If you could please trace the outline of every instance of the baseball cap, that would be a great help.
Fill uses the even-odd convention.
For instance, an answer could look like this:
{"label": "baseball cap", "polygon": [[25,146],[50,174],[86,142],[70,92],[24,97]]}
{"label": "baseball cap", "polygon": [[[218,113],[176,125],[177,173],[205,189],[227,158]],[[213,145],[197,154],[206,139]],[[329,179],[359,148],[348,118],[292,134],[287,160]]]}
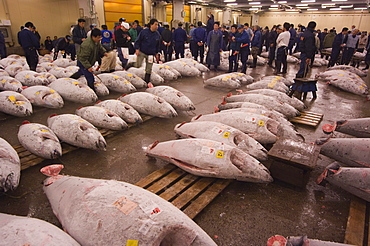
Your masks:
{"label": "baseball cap", "polygon": [[119,22],[123,22],[127,20],[125,18],[121,18],[120,17]]}
{"label": "baseball cap", "polygon": [[72,39],[70,35],[66,35],[65,38],[70,41]]}
{"label": "baseball cap", "polygon": [[122,25],[121,26],[127,29],[131,28],[130,27],[128,23],[124,22],[120,24]]}
{"label": "baseball cap", "polygon": [[244,26],[243,25],[239,25],[238,24],[237,29],[244,29]]}

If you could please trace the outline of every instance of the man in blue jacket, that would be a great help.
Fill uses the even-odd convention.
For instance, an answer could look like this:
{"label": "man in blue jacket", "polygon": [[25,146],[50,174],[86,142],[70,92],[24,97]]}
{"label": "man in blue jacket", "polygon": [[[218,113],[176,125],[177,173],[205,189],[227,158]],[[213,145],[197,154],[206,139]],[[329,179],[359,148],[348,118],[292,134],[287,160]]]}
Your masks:
{"label": "man in blue jacket", "polygon": [[240,44],[239,59],[241,60],[242,64],[241,73],[246,73],[248,56],[249,56],[250,52],[250,38],[248,33],[245,29],[243,25],[238,25],[237,30],[238,28],[238,33],[242,34],[239,36],[232,37],[232,39],[230,40],[234,41],[234,40]]}
{"label": "man in blue jacket", "polygon": [[222,52],[223,42],[222,33],[219,29],[219,22],[215,22],[214,25],[214,29],[208,33],[207,40],[206,45],[207,43],[208,48],[207,59],[207,64],[208,68],[210,68],[212,64],[214,66],[214,70],[217,71],[218,64],[219,66],[220,64],[220,52]]}
{"label": "man in blue jacket", "polygon": [[348,37],[348,28],[346,27],[344,27],[341,33],[337,34],[333,42],[331,55],[328,67],[334,66],[338,59],[340,53],[344,46],[345,48]]}
{"label": "man in blue jacket", "polygon": [[203,23],[200,21],[198,21],[197,25],[198,27],[193,31],[193,35],[192,36],[195,44],[194,58],[197,62],[198,58],[198,54],[200,57],[200,62],[203,63],[204,61],[204,44],[205,46],[207,36],[205,28],[203,28]]}
{"label": "man in blue jacket", "polygon": [[296,40],[297,33],[294,27],[294,24],[291,24],[289,29],[290,37],[289,43],[288,47],[289,55],[292,55],[293,48],[295,44]]}
{"label": "man in blue jacket", "polygon": [[300,63],[300,68],[297,74],[296,75],[297,78],[303,78],[305,75],[306,70],[311,61],[314,57],[316,50],[314,30],[316,26],[316,22],[312,21],[310,22],[309,22],[307,27],[300,39],[300,45],[299,49],[301,53],[300,58],[301,62]]}
{"label": "man in blue jacket", "polygon": [[151,19],[149,23],[149,28],[143,29],[139,34],[135,42],[134,46],[136,51],[135,53],[137,56],[137,60],[135,65],[137,68],[141,67],[142,63],[145,58],[146,61],[145,76],[145,80],[148,84],[150,81],[150,79],[154,58],[159,62],[160,44],[161,36],[157,30],[158,28],[158,19]]}
{"label": "man in blue jacket", "polygon": [[181,58],[184,58],[185,43],[187,40],[187,35],[186,31],[182,28],[182,23],[180,23],[179,22],[178,27],[174,32],[173,36],[175,49],[175,58],[178,59],[181,55]]}
{"label": "man in blue jacket", "polygon": [[231,31],[230,35],[231,39],[229,47],[230,51],[229,60],[229,68],[228,73],[235,72],[237,72],[238,66],[238,60],[237,58],[241,47],[241,43],[236,41],[236,38],[238,38],[242,36],[242,34],[238,32],[237,28],[239,27],[235,24],[231,26]]}
{"label": "man in blue jacket", "polygon": [[27,22],[24,29],[23,30],[19,32],[19,42],[25,52],[26,60],[30,68],[30,70],[36,71],[36,67],[38,63],[38,55],[37,51],[40,47],[40,45],[39,41],[36,36],[31,29],[32,29],[33,25],[33,23],[29,22]]}
{"label": "man in blue jacket", "polygon": [[262,35],[259,29],[260,29],[258,25],[255,25],[253,28],[254,33],[253,36],[251,43],[251,53],[253,57],[253,64],[249,67],[251,68],[255,68],[257,64],[257,56],[259,53],[261,48],[262,40]]}

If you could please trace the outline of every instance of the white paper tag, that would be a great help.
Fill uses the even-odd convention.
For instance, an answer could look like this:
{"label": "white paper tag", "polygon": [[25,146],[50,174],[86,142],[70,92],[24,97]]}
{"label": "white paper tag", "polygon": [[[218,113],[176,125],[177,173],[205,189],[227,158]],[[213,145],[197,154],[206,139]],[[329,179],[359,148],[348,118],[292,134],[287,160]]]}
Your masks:
{"label": "white paper tag", "polygon": [[214,150],[216,149],[212,148],[206,146],[202,146],[201,153],[204,154],[212,154],[216,151]]}
{"label": "white paper tag", "polygon": [[222,129],[216,126],[213,128],[212,127],[212,132],[218,134],[216,135],[221,135],[223,131]]}
{"label": "white paper tag", "polygon": [[158,205],[156,205],[153,201],[149,200],[148,201],[139,205],[140,207],[144,212],[146,214],[150,217],[154,217],[162,212]]}
{"label": "white paper tag", "polygon": [[128,59],[129,57],[129,49],[124,47],[121,48],[121,49],[124,59]]}
{"label": "white paper tag", "polygon": [[245,119],[246,123],[247,122],[255,123],[256,122],[256,118],[252,116],[246,116]]}
{"label": "white paper tag", "polygon": [[154,222],[152,220],[148,219],[146,220],[144,220],[143,223],[139,229],[139,232],[144,235],[146,235],[152,227],[154,224]]}
{"label": "white paper tag", "polygon": [[153,63],[154,59],[153,55],[149,55],[148,58],[148,63]]}

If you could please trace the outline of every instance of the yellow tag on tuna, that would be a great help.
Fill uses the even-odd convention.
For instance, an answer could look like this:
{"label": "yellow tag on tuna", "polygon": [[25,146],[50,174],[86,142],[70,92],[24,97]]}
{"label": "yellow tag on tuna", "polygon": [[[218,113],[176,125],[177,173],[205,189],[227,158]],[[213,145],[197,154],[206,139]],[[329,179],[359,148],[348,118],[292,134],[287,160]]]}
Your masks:
{"label": "yellow tag on tuna", "polygon": [[261,120],[259,121],[258,122],[259,127],[260,126],[264,126],[265,124],[265,122]]}
{"label": "yellow tag on tuna", "polygon": [[169,66],[165,66],[166,69],[170,69],[170,67]]}
{"label": "yellow tag on tuna", "polygon": [[16,101],[15,104],[20,105],[22,105],[26,103],[23,101]]}
{"label": "yellow tag on tuna", "polygon": [[119,79],[121,77],[116,76],[112,77],[115,79]]}
{"label": "yellow tag on tuna", "polygon": [[48,130],[44,129],[40,129],[41,132],[50,132]]}
{"label": "yellow tag on tuna", "polygon": [[137,240],[132,240],[128,239],[126,243],[126,246],[138,246],[139,245],[139,241]]}
{"label": "yellow tag on tuna", "polygon": [[124,83],[131,83],[129,81],[125,80]]}
{"label": "yellow tag on tuna", "polygon": [[36,92],[35,95],[39,95],[40,93],[41,92]]}
{"label": "yellow tag on tuna", "polygon": [[230,134],[230,132],[225,132],[223,135],[224,138],[229,138]]}
{"label": "yellow tag on tuna", "polygon": [[216,157],[219,158],[223,158],[224,156],[224,151],[217,151],[216,153]]}
{"label": "yellow tag on tuna", "polygon": [[51,89],[50,90],[51,93],[55,93],[55,91]]}
{"label": "yellow tag on tuna", "polygon": [[130,74],[127,74],[127,76],[132,77],[134,75]]}
{"label": "yellow tag on tuna", "polygon": [[271,88],[275,86],[277,82],[278,81],[272,81],[272,82],[267,85],[267,86]]}
{"label": "yellow tag on tuna", "polygon": [[13,102],[17,101],[16,100],[15,96],[11,95],[13,96],[9,96],[8,99],[9,100]]}
{"label": "yellow tag on tuna", "polygon": [[345,75],[340,74],[342,75],[338,75],[338,76],[343,77]]}
{"label": "yellow tag on tuna", "polygon": [[74,85],[79,85],[79,82],[73,82]]}
{"label": "yellow tag on tuna", "polygon": [[1,83],[5,83],[6,81],[7,80],[3,79],[2,78]]}
{"label": "yellow tag on tuna", "polygon": [[226,77],[221,80],[223,81],[227,81],[229,79],[227,78]]}
{"label": "yellow tag on tuna", "polygon": [[31,75],[26,75],[25,78],[29,78],[30,76]]}

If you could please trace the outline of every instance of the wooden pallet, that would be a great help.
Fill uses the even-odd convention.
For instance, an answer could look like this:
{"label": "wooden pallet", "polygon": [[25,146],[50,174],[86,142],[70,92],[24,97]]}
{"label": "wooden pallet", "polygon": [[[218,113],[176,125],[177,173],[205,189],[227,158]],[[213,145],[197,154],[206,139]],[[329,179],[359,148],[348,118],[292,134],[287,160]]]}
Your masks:
{"label": "wooden pallet", "polygon": [[[13,147],[17,152],[19,156],[21,164],[21,170],[23,170],[36,165],[40,163],[46,159],[43,158],[33,154],[27,150],[21,145],[16,145],[18,146],[13,146]],[[109,138],[114,136],[124,131],[116,131],[105,129],[99,129],[100,132],[104,138]],[[68,144],[66,143],[62,143],[62,153],[63,155],[80,148]],[[143,122],[153,118],[152,116],[145,115],[141,115]],[[136,126],[136,124],[128,124],[128,128],[130,128],[134,126]]]}
{"label": "wooden pallet", "polygon": [[317,127],[321,121],[323,117],[323,114],[316,113],[307,111],[305,112],[301,112],[301,115],[290,119],[291,122],[296,123]]}
{"label": "wooden pallet", "polygon": [[136,185],[156,194],[168,201],[181,210],[192,219],[200,213],[214,198],[232,182],[232,180],[200,177],[188,173],[173,165],[170,164],[150,174],[146,177],[136,183]]}
{"label": "wooden pallet", "polygon": [[350,208],[345,235],[345,239],[344,243],[361,246],[370,246],[370,230],[369,232],[370,203],[356,197],[352,198]]}

